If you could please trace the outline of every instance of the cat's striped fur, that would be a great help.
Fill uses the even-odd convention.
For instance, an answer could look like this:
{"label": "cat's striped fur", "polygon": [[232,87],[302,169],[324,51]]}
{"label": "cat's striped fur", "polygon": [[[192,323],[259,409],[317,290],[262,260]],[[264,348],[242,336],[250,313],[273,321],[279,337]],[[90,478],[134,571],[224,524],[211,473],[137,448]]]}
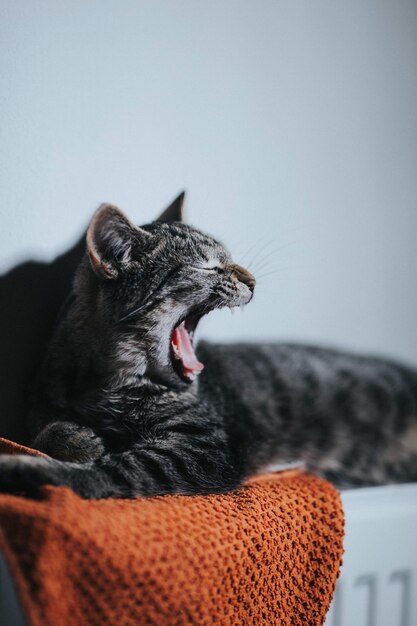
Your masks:
{"label": "cat's striped fur", "polygon": [[34,492],[44,484],[67,485],[86,498],[149,496],[170,493],[188,494],[225,492],[239,485],[245,478],[272,463],[301,460],[307,468],[344,485],[376,484],[417,480],[417,371],[388,361],[298,345],[260,344],[216,345],[201,343],[196,352],[206,368],[197,378],[192,366],[198,363],[191,349],[183,346],[192,369],[185,368],[186,358],[178,360],[172,349],[173,330],[185,319],[190,337],[199,317],[217,307],[245,305],[252,297],[255,281],[248,271],[234,264],[227,250],[216,240],[180,222],[183,197],[179,197],[158,221],[138,229],[114,207],[104,206],[93,217],[87,236],[87,254],[76,274],[73,292],[54,335],[39,380],[31,420],[36,434],[34,445],[54,458],[0,457],[0,490]]}

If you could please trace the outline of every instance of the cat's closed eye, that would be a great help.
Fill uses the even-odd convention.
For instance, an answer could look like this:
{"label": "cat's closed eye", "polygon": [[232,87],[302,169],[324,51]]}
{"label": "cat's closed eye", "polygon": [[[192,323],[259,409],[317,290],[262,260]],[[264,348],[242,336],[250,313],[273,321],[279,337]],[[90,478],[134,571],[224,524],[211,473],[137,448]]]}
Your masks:
{"label": "cat's closed eye", "polygon": [[224,274],[224,268],[217,266],[203,267],[205,266],[191,266],[196,270],[206,272],[221,274]]}

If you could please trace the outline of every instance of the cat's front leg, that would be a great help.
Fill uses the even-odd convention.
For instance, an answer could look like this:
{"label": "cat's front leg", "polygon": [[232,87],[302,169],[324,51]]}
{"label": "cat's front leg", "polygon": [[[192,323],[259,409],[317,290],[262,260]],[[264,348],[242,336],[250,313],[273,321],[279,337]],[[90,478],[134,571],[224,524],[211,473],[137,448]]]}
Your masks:
{"label": "cat's front leg", "polygon": [[58,460],[82,463],[98,459],[104,452],[105,448],[102,440],[91,428],[79,425],[73,422],[65,421],[60,421],[49,424],[37,435],[32,444],[34,448]]}
{"label": "cat's front leg", "polygon": [[107,453],[95,461],[87,463],[62,462],[51,458],[6,455],[0,456],[0,492],[17,493],[36,495],[43,485],[67,486],[83,497],[89,499],[113,497],[149,497],[167,494],[193,495],[198,494],[223,493],[238,487],[244,478],[233,465],[224,443],[211,436],[209,441],[203,437],[191,437],[176,433],[163,439],[157,439],[144,444],[136,444],[129,450],[119,453]]}
{"label": "cat's front leg", "polygon": [[0,457],[0,492],[17,493],[36,495],[41,487],[48,484],[69,487],[82,497],[89,499],[113,497],[133,498],[172,494],[186,495],[224,493],[239,486],[245,476],[234,465],[225,439],[210,432],[192,436],[177,432],[172,432],[163,437],[156,438],[143,443],[133,444],[131,448],[122,452],[104,454],[94,461],[85,463],[64,462],[50,458],[4,455]]}
{"label": "cat's front leg", "polygon": [[49,471],[50,465],[49,459],[40,457],[35,457],[24,455],[0,455],[0,492],[5,493],[21,493],[21,492],[33,494],[38,491],[40,486],[47,483],[52,484],[56,483]]}
{"label": "cat's front leg", "polygon": [[35,457],[24,455],[0,455],[0,493],[20,494],[37,497],[41,487],[48,485],[69,487],[84,498],[101,498],[122,496],[122,492],[114,482],[102,471],[94,466],[94,463],[77,463],[63,462],[47,457]]}
{"label": "cat's front leg", "polygon": [[149,497],[168,494],[186,495],[224,493],[238,487],[245,477],[241,471],[235,467],[228,446],[223,437],[218,437],[211,432],[192,436],[183,433],[173,432],[146,442],[132,445],[131,449],[118,453],[104,455],[93,464],[106,474],[112,483],[123,491],[123,497]]}

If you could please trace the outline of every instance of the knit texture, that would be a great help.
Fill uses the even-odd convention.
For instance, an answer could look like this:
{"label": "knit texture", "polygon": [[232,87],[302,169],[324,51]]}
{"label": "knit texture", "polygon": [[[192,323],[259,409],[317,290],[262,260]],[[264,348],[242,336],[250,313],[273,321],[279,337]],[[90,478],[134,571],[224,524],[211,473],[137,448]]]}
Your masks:
{"label": "knit texture", "polygon": [[[333,486],[323,480],[296,470],[257,477],[233,493],[209,496],[166,496],[149,499],[85,501],[66,488],[45,487],[39,500],[7,495],[0,495],[0,548],[4,553],[16,583],[28,622],[32,626],[107,626],[156,626],[211,625],[322,626],[331,601],[341,563],[343,538],[343,515],[339,495]],[[14,445],[3,441],[0,451],[11,453]]]}

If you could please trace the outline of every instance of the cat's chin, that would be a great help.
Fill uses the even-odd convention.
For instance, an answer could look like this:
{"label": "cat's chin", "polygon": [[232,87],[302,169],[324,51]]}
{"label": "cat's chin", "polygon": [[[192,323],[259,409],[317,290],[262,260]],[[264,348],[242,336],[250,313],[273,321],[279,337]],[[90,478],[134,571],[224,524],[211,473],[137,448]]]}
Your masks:
{"label": "cat's chin", "polygon": [[170,350],[171,360],[175,371],[185,382],[192,383],[204,368],[204,365],[198,360],[194,350],[193,342],[195,330],[203,314],[191,314],[180,322],[173,330],[171,335]]}

